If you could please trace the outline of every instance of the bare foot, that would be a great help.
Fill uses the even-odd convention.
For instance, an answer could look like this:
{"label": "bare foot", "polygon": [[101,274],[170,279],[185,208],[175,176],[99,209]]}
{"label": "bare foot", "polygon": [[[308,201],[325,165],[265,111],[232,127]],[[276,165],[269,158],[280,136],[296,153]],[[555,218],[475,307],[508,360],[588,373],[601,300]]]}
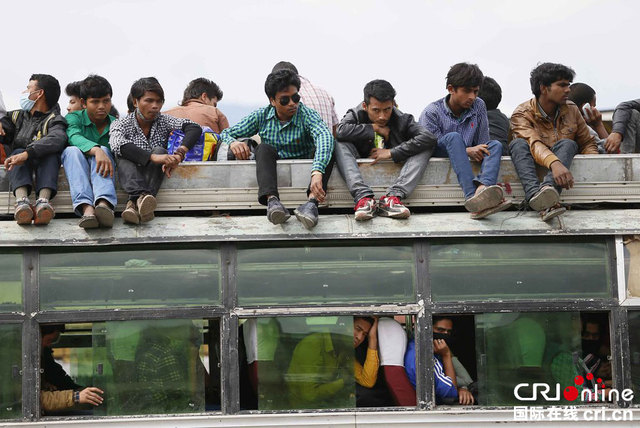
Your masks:
{"label": "bare foot", "polygon": [[94,207],[88,204],[84,204],[83,207],[83,216],[91,216],[95,215],[95,211]]}
{"label": "bare foot", "polygon": [[482,184],[478,186],[474,195],[474,196],[477,195],[485,189],[486,187],[486,186]]}

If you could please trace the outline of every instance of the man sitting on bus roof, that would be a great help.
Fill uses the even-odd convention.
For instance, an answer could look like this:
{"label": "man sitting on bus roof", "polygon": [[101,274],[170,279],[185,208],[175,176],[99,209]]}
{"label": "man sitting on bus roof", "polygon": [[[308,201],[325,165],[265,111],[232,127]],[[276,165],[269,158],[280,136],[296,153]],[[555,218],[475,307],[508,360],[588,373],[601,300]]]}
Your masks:
{"label": "man sitting on bus roof", "polygon": [[615,109],[613,117],[612,131],[606,140],[605,147],[608,153],[640,153],[640,99],[633,100],[620,103]]}
{"label": "man sitting on bus roof", "polygon": [[[452,66],[447,74],[446,87],[448,95],[428,105],[419,117],[419,123],[434,134],[439,139],[434,153],[435,157],[448,157],[451,162],[451,167],[455,172],[464,194],[466,209],[471,212],[471,219],[480,219],[508,208],[512,204],[504,200],[502,188],[497,183],[503,146],[499,141],[490,139],[487,113],[484,101],[477,96],[484,76],[476,64],[459,63]],[[480,174],[475,177],[469,159],[473,160],[481,164]]]}
{"label": "man sitting on bus roof", "polygon": [[[400,202],[411,194],[423,175],[437,142],[435,136],[414,121],[413,115],[403,113],[394,106],[396,92],[390,83],[384,80],[373,80],[364,86],[364,101],[354,108],[349,110],[337,128],[336,160],[338,168],[345,180],[355,203],[355,220],[362,221],[371,219],[376,215],[406,220],[410,215],[410,210]],[[357,163],[357,158],[372,158],[374,164],[382,160],[392,160],[397,163],[404,163],[399,175],[378,204],[374,198],[374,193],[370,186],[365,183]]]}
{"label": "man sitting on bus roof", "polygon": [[179,106],[166,111],[165,114],[180,118],[189,119],[203,127],[208,127],[214,132],[218,134],[230,126],[227,118],[217,107],[217,103],[223,98],[223,93],[219,86],[214,82],[205,78],[196,78],[190,82],[184,91],[183,98]]}
{"label": "man sitting on bus roof", "polygon": [[[182,119],[160,113],[164,100],[164,91],[157,79],[152,76],[135,81],[130,91],[136,111],[113,122],[110,128],[110,145],[117,160],[119,184],[130,196],[122,216],[125,223],[135,224],[151,221],[154,217],[154,212],[157,205],[156,197],[165,174],[169,178],[173,169],[186,158],[186,154],[199,140],[202,130],[199,125],[187,119]],[[184,133],[182,144],[173,155],[168,154],[167,145],[171,132],[180,128]]]}
{"label": "man sitting on bus roof", "polygon": [[[566,209],[559,203],[559,192],[574,187],[574,178],[569,169],[575,154],[599,154],[595,139],[589,132],[586,122],[575,104],[571,102],[567,103],[571,84],[575,73],[572,69],[561,64],[543,63],[532,70],[530,80],[531,87],[534,97],[518,106],[511,116],[511,127],[514,139],[510,144],[511,157],[525,192],[525,199],[531,209],[539,212],[542,220],[547,221],[563,213]],[[543,166],[549,170],[541,184],[536,172],[536,164]]]}
{"label": "man sitting on bus roof", "polygon": [[250,155],[249,146],[237,140],[259,134],[261,141],[255,152],[257,181],[259,186],[258,201],[263,205],[267,205],[267,217],[272,224],[282,224],[291,216],[279,199],[277,180],[277,159],[313,159],[310,184],[307,190],[308,201],[299,206],[294,212],[298,220],[308,229],[312,229],[318,222],[318,202],[325,202],[327,183],[332,170],[334,142],[331,132],[318,113],[300,102],[300,80],[296,73],[289,70],[280,70],[268,75],[265,84],[265,91],[270,104],[253,112],[235,125],[224,130],[221,135],[223,144],[227,144],[237,160],[248,160]]}
{"label": "man sitting on bus roof", "polygon": [[81,89],[81,103],[84,109],[68,113],[66,117],[68,124],[67,133],[69,140],[69,145],[62,154],[62,160],[69,185],[74,211],[81,219],[78,225],[83,228],[111,227],[114,219],[114,209],[117,203],[114,172],[115,168],[114,159],[109,147],[109,128],[115,117],[109,115],[112,105],[112,86],[103,76],[91,75],[82,81]]}
{"label": "man sitting on bus roof", "polygon": [[[11,153],[3,164],[8,171],[11,190],[16,198],[14,218],[19,225],[30,224],[35,217],[35,224],[48,224],[54,216],[54,210],[50,203],[57,193],[57,186],[60,163],[60,156],[67,143],[67,123],[60,113],[58,102],[60,94],[60,86],[58,80],[48,74],[35,74],[30,77],[28,84],[19,101],[21,109],[9,112],[0,120],[0,143],[10,146]],[[33,209],[28,197],[33,187],[33,175],[34,171],[36,176],[36,189],[37,199]]]}

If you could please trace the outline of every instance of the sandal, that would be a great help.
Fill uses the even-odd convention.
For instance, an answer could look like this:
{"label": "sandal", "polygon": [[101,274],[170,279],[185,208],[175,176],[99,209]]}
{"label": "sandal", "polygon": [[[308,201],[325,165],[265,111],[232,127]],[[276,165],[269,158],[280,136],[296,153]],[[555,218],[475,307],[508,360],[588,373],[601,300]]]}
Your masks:
{"label": "sandal", "polygon": [[102,204],[98,204],[95,208],[95,216],[100,226],[110,228],[113,226],[114,218],[114,211],[106,205]]}
{"label": "sandal", "polygon": [[504,200],[497,205],[479,212],[475,212],[471,213],[471,218],[476,220],[484,218],[490,215],[504,210],[510,207],[513,204],[509,201]]}
{"label": "sandal", "polygon": [[562,214],[566,211],[566,208],[558,204],[554,206],[541,211],[540,212],[541,220],[545,222],[546,222]]}
{"label": "sandal", "polygon": [[499,205],[504,198],[502,188],[497,185],[492,185],[484,188],[481,192],[466,200],[464,206],[470,212],[475,213],[483,211]]}
{"label": "sandal", "polygon": [[83,215],[80,220],[79,224],[78,224],[80,228],[87,229],[91,229],[98,228],[99,224],[98,220],[95,215]]}

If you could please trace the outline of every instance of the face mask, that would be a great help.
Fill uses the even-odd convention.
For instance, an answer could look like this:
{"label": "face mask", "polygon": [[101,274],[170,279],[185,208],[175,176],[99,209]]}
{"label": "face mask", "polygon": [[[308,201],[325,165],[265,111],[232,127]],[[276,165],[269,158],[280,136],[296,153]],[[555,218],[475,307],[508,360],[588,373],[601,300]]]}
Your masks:
{"label": "face mask", "polygon": [[23,93],[20,98],[19,102],[21,109],[25,111],[30,112],[33,107],[34,106],[36,101],[34,100],[29,99],[30,94],[32,93]]}
{"label": "face mask", "polygon": [[597,355],[600,345],[599,347],[599,342],[600,341],[596,340],[582,339],[582,345],[583,355],[585,355],[592,354]]}
{"label": "face mask", "polygon": [[439,339],[444,339],[446,343],[449,348],[450,348],[454,345],[455,341],[451,335],[449,334],[433,332],[433,338],[434,340]]}

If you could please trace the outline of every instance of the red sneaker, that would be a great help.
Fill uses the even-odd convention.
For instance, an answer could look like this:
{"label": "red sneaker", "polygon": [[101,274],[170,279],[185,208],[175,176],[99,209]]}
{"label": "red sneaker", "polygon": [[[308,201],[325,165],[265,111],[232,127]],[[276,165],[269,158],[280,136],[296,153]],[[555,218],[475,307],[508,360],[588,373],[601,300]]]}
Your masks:
{"label": "red sneaker", "polygon": [[409,209],[402,204],[397,196],[385,196],[380,199],[379,207],[378,208],[380,217],[381,216],[389,217],[399,219],[404,219],[408,218],[411,214]]}
{"label": "red sneaker", "polygon": [[368,197],[364,197],[359,200],[354,209],[355,211],[355,221],[364,221],[372,219],[376,214],[377,209],[377,205],[376,201],[372,198]]}

